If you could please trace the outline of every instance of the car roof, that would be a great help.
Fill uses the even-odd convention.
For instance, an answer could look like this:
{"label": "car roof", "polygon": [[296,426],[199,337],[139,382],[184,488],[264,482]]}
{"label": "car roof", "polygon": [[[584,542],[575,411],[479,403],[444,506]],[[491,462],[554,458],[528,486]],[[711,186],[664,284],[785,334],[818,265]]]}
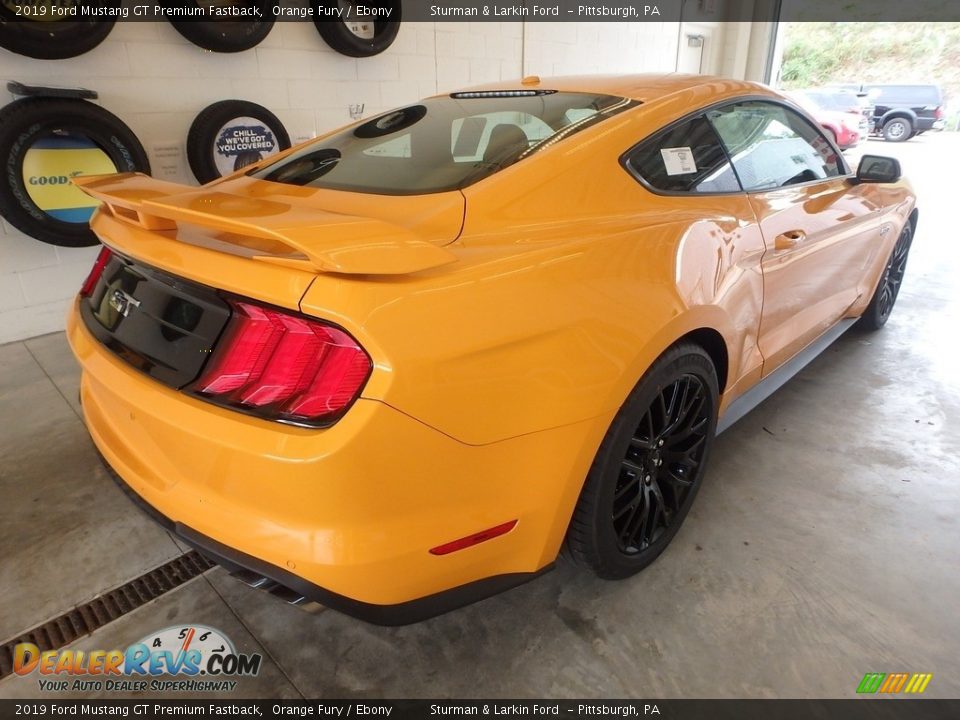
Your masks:
{"label": "car roof", "polygon": [[[714,90],[717,95],[728,95],[739,90],[745,94],[777,95],[763,84],[713,76],[671,73],[627,75],[592,75],[545,77],[532,76],[519,80],[498,82],[471,87],[469,91],[485,91],[530,89],[553,90],[571,92],[586,92],[618,96],[647,102],[688,89],[697,88],[707,91]],[[704,104],[708,104],[710,99],[706,98]]]}

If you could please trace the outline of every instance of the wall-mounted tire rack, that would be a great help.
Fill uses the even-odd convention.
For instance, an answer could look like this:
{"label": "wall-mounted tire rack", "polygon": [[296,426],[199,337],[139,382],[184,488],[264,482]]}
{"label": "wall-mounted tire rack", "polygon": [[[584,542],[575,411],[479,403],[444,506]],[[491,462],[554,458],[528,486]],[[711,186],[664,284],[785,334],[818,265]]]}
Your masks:
{"label": "wall-mounted tire rack", "polygon": [[13,94],[28,95],[0,108],[0,165],[3,181],[0,185],[0,214],[13,226],[35,239],[59,246],[78,247],[95,245],[99,242],[87,223],[98,203],[73,185],[72,178],[79,175],[150,171],[149,161],[144,148],[131,129],[112,113],[88,101],[97,97],[93,91],[31,87],[12,82],[7,86]]}
{"label": "wall-mounted tire rack", "polygon": [[[171,25],[183,36],[199,47],[219,53],[231,53],[244,51],[253,48],[265,39],[272,29],[274,24],[273,8],[277,3],[273,0],[233,0],[232,4],[245,8],[258,10],[261,20],[211,20],[207,21],[189,20],[171,20]],[[205,9],[212,3],[193,0],[174,0],[170,5],[188,10]]]}
{"label": "wall-mounted tire rack", "polygon": [[[28,3],[0,0],[0,46],[18,54],[40,59],[64,59],[79,56],[98,46],[112,32],[115,21],[101,18],[86,20],[51,20],[48,15],[49,9],[44,3]],[[114,9],[121,5],[121,0],[84,0],[83,5]],[[37,8],[33,16],[18,15],[18,7]],[[81,4],[74,1],[74,6]]]}
{"label": "wall-mounted tire rack", "polygon": [[[320,35],[329,46],[341,54],[353,57],[368,57],[384,52],[396,39],[401,24],[402,14],[401,0],[382,0],[377,8],[390,10],[389,19],[361,20],[353,14],[357,3],[352,0],[311,0],[311,6],[314,12],[314,22]],[[346,20],[331,19],[330,11],[337,8],[350,11],[351,15]]]}
{"label": "wall-mounted tire rack", "polygon": [[233,172],[291,147],[289,135],[279,118],[263,106],[251,102],[239,100],[224,100],[208,106],[194,120],[188,133],[187,146],[187,156],[192,171],[199,182],[206,183]]}

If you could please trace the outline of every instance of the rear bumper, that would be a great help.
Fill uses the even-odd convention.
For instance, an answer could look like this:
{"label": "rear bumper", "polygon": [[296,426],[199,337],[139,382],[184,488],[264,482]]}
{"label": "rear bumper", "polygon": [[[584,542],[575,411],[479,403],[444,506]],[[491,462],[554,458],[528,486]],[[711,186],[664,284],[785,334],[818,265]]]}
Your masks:
{"label": "rear bumper", "polygon": [[[290,427],[233,412],[179,393],[138,372],[100,345],[83,325],[75,306],[68,318],[67,338],[83,369],[81,391],[85,422],[95,445],[125,485],[164,525],[230,569],[244,568],[324,604],[380,624],[412,622],[516,585],[548,569],[556,557],[582,483],[609,419],[600,418],[480,446],[465,445],[378,401],[361,398],[337,424],[324,430]],[[509,533],[466,549],[437,557],[429,549],[512,520],[518,523]]]}
{"label": "rear bumper", "polygon": [[268,591],[292,604],[299,604],[303,600],[311,601],[373,624],[388,626],[399,626],[419,622],[500,593],[543,575],[554,568],[553,562],[536,572],[504,574],[487,578],[414,600],[390,605],[379,605],[359,601],[331,591],[310,582],[288,571],[231,548],[163,515],[133,491],[101,455],[105,469],[121,490],[145,513],[167,530],[243,581],[249,582],[247,578],[255,578],[259,581],[248,584]]}

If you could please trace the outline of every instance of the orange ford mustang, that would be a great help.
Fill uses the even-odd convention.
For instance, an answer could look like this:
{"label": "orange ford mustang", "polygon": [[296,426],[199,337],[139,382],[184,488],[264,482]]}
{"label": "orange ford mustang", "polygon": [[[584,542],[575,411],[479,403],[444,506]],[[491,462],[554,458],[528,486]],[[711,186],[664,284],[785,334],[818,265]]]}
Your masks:
{"label": "orange ford mustang", "polygon": [[415,621],[521,583],[551,568],[561,548],[607,579],[631,575],[653,561],[675,535],[701,486],[713,437],[780,385],[857,319],[870,329],[883,326],[896,300],[917,218],[914,195],[894,159],[866,156],[856,174],[809,116],[784,97],[760,85],[716,78],[670,75],[526,80],[440,96],[344,128],[197,189],[134,175],[82,178],[77,183],[102,203],[91,224],[105,245],[69,316],[68,338],[83,369],[81,392],[86,423],[97,447],[122,483],[168,528],[240,576],[292,602],[316,601],[374,622],[396,624]]}

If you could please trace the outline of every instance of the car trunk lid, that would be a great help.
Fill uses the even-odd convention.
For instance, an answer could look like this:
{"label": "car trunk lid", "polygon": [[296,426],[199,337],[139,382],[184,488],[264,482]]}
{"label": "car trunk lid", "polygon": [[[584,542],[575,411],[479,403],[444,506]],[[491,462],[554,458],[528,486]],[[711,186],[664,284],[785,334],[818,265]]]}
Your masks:
{"label": "car trunk lid", "polygon": [[230,317],[230,306],[216,291],[142,264],[116,253],[111,253],[105,263],[98,279],[87,295],[80,300],[79,311],[85,325],[94,337],[118,357],[142,372],[171,387],[180,389],[196,378]]}
{"label": "car trunk lid", "polygon": [[305,292],[318,276],[399,275],[437,267],[457,259],[444,245],[455,239],[462,226],[464,200],[459,192],[433,198],[408,198],[408,212],[402,212],[403,203],[342,196],[355,194],[310,191],[247,178],[194,188],[132,174],[76,178],[75,183],[102,203],[90,225],[113,253],[91,291],[80,300],[80,312],[87,329],[117,357],[170,387],[183,388],[197,378],[232,313],[225,296],[236,295],[296,311]]}

